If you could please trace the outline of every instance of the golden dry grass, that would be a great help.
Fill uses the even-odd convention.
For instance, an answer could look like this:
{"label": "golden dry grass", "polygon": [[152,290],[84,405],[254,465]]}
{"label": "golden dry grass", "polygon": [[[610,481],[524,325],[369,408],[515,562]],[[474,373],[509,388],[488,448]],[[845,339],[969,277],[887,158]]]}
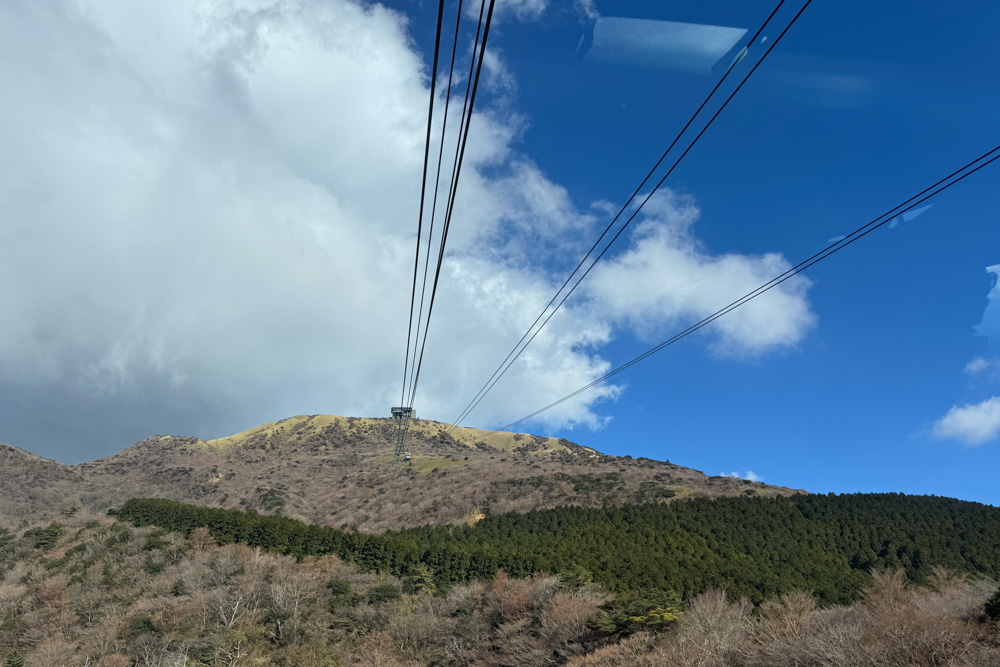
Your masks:
{"label": "golden dry grass", "polygon": [[[185,446],[192,448],[208,447],[222,449],[241,445],[255,438],[285,436],[292,444],[321,432],[329,426],[341,429],[355,427],[380,427],[386,420],[371,418],[351,418],[334,415],[300,415],[271,423],[261,425],[236,434],[206,441],[198,441]],[[482,445],[498,451],[512,452],[529,444],[533,445],[532,450],[542,455],[571,450],[557,438],[520,433],[491,431],[477,428],[461,427],[452,428],[447,424],[429,420],[416,419],[410,423],[409,430],[415,436],[429,438],[445,433],[457,442],[470,448],[475,448]],[[583,448],[596,457],[597,452],[589,448]]]}

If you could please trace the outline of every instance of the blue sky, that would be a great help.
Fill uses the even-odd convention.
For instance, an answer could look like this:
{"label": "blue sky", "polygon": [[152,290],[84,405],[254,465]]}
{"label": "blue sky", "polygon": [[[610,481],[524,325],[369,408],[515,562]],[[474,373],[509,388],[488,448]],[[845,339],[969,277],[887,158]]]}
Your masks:
{"label": "blue sky", "polygon": [[[934,206],[916,219],[877,233],[810,270],[809,300],[818,324],[793,347],[747,359],[720,359],[697,340],[685,340],[627,372],[622,395],[604,410],[614,418],[596,433],[562,432],[610,453],[667,458],[714,473],[750,470],[769,482],[817,491],[897,491],[951,495],[993,503],[1000,501],[992,474],[1000,462],[996,436],[975,447],[933,436],[933,423],[954,405],[978,404],[1000,392],[996,371],[963,372],[968,362],[996,355],[996,322],[975,334],[996,277],[985,270],[1000,257],[997,174],[994,169],[971,178],[933,201]],[[810,7],[765,64],[677,170],[667,185],[694,198],[701,211],[696,234],[710,252],[780,252],[793,261],[810,256],[831,238],[845,234],[997,143],[998,107],[995,31],[1000,22],[1000,8],[978,4],[944,9],[937,3],[817,3]],[[581,28],[554,11],[531,23],[502,23],[493,45],[502,47],[518,87],[518,104],[530,118],[523,144],[544,171],[578,198],[623,201],[717,79],[655,68],[590,65],[573,53]],[[600,15],[756,28],[774,5],[770,3],[595,3]],[[650,346],[648,337],[620,335],[605,352],[617,365]],[[651,333],[658,342],[683,327]],[[550,94],[553,80],[559,80],[559,95]]]}
{"label": "blue sky", "polygon": [[[14,102],[0,111],[0,195],[7,211],[0,237],[0,440],[68,463],[107,455],[155,432],[215,437],[297,413],[384,415],[398,399],[436,3],[283,3],[251,0],[213,8],[196,3],[80,2],[0,9],[0,81]],[[524,426],[529,431],[563,436],[612,454],[663,458],[713,474],[735,473],[814,492],[893,491],[947,495],[1000,505],[993,474],[1000,463],[1000,314],[994,266],[1000,264],[997,165],[990,166],[941,195],[919,217],[880,230],[811,269],[804,279],[656,355],[604,386]],[[833,2],[815,0],[619,242],[549,328],[464,424],[495,428],[545,405],[660,341],[857,227],[1000,142],[995,37],[1000,10],[989,3]],[[766,2],[562,2],[509,0],[500,4],[472,134],[416,407],[420,415],[448,422],[459,413],[715,83],[720,68],[693,66],[673,40],[662,54],[636,48],[628,30],[661,31],[669,22],[755,30],[774,6]],[[792,3],[777,18],[787,22],[801,4]],[[624,24],[626,39],[608,42]]]}

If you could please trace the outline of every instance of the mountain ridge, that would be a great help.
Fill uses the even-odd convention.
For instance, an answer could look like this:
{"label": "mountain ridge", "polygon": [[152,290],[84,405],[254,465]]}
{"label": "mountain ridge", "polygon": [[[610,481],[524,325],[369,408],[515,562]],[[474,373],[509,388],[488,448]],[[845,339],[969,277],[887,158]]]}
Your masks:
{"label": "mountain ridge", "polygon": [[403,465],[391,465],[396,425],[391,419],[314,415],[300,415],[250,428],[237,434],[209,440],[156,434],[110,456],[69,466],[8,446],[0,450],[6,482],[0,496],[0,522],[33,521],[77,505],[99,512],[122,505],[128,498],[155,496],[218,507],[280,514],[312,523],[375,532],[427,524],[458,524],[509,511],[521,512],[567,505],[593,507],[641,502],[666,502],[695,496],[786,495],[799,491],[735,478],[715,477],[665,461],[611,456],[561,438],[459,427],[428,420],[413,420],[407,436],[412,459]]}

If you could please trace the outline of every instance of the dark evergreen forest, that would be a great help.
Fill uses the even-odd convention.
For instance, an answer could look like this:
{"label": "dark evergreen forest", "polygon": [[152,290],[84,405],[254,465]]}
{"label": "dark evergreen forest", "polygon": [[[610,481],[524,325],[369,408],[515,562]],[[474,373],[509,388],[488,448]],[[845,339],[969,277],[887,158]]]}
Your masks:
{"label": "dark evergreen forest", "polygon": [[856,598],[874,570],[900,567],[912,581],[921,582],[936,565],[1000,579],[1000,508],[947,498],[893,494],[858,494],[854,495],[799,495],[790,497],[697,499],[678,502],[595,509],[570,507],[489,517],[472,526],[431,526],[377,535],[347,532],[275,516],[194,506],[161,499],[130,499],[117,514],[136,525],[154,525],[187,533],[204,525],[219,543],[239,542],[301,557],[332,553],[363,568],[405,576],[427,567],[441,587],[475,578],[491,579],[500,568],[518,578],[541,571],[595,582],[616,593],[667,591],[686,597],[713,587],[725,587],[733,597],[745,596],[755,603],[791,590],[811,590],[822,603],[848,603]]}

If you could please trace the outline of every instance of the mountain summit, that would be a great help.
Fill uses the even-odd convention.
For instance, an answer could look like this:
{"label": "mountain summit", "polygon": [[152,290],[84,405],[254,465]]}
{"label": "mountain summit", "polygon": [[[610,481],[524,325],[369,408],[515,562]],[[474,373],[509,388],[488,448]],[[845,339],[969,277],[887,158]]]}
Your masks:
{"label": "mountain summit", "polygon": [[458,524],[501,513],[569,505],[591,507],[642,502],[668,502],[696,496],[785,495],[795,491],[729,477],[714,477],[664,461],[609,456],[563,439],[459,427],[422,419],[412,421],[406,440],[413,459],[397,466],[391,463],[396,424],[391,420],[316,415],[292,417],[215,440],[156,435],[112,456],[70,467],[11,447],[0,447],[4,483],[0,496],[0,522],[30,521],[77,505],[101,511],[119,506],[131,497],[161,497],[198,504],[280,514],[312,523],[373,532],[430,524]]}

